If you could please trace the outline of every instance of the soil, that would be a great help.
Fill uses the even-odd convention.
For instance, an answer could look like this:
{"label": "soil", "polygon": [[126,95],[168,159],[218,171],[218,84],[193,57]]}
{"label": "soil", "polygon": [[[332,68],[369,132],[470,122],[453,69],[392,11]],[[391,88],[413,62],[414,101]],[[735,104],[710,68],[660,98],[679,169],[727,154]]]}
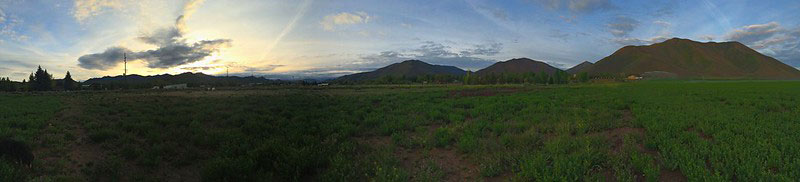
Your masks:
{"label": "soil", "polygon": [[[56,166],[62,159],[66,158],[67,162],[63,167],[62,172],[69,176],[87,178],[81,170],[85,167],[93,165],[105,158],[106,154],[100,145],[90,142],[87,132],[80,123],[77,123],[74,118],[83,112],[79,104],[72,104],[77,101],[72,98],[66,98],[65,100],[68,106],[63,110],[58,112],[48,123],[46,131],[53,128],[65,128],[67,133],[73,136],[71,140],[64,140],[64,148],[54,147],[50,147],[46,148],[40,147],[34,150],[34,156],[42,156],[40,159],[44,166]],[[44,137],[55,137],[66,138],[64,133],[60,134],[54,133],[47,133]],[[39,138],[37,141],[40,145],[45,142],[43,138]],[[60,156],[59,153],[66,153],[66,156]]]}

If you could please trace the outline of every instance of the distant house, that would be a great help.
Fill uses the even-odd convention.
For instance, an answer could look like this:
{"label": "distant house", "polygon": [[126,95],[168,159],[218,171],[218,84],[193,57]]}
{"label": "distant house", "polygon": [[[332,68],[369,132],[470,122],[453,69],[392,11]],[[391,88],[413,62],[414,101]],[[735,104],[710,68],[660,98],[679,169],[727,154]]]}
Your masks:
{"label": "distant house", "polygon": [[187,84],[175,84],[173,85],[167,85],[162,88],[164,89],[184,89],[188,88]]}
{"label": "distant house", "polygon": [[330,84],[328,83],[322,83],[318,84],[318,86],[327,86]]}

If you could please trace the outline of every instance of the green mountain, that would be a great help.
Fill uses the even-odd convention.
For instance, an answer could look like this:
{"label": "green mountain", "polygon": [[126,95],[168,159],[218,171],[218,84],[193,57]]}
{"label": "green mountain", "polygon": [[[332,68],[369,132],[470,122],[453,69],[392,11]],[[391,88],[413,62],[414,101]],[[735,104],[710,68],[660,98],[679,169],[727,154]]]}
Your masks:
{"label": "green mountain", "polygon": [[517,58],[502,62],[498,62],[486,68],[480,70],[475,73],[477,75],[485,75],[507,73],[537,73],[544,72],[549,74],[553,74],[561,69],[559,69],[542,62],[526,58]]}
{"label": "green mountain", "polygon": [[586,61],[583,62],[566,70],[566,72],[570,74],[574,74],[586,71],[589,68],[593,66],[593,63]]}
{"label": "green mountain", "polygon": [[453,66],[433,65],[417,60],[409,60],[392,64],[374,71],[358,73],[344,76],[337,78],[338,81],[358,81],[378,79],[385,76],[402,77],[416,77],[430,75],[449,75],[458,76],[465,75],[466,71]]}
{"label": "green mountain", "polygon": [[800,79],[800,71],[773,58],[762,54],[738,42],[725,42],[719,43],[713,42],[703,43],[685,39],[674,38],[667,41],[646,46],[627,46],[620,49],[611,55],[598,61],[587,71],[591,73],[634,74],[641,74],[650,72],[671,73],[684,78],[743,78],[766,79]]}

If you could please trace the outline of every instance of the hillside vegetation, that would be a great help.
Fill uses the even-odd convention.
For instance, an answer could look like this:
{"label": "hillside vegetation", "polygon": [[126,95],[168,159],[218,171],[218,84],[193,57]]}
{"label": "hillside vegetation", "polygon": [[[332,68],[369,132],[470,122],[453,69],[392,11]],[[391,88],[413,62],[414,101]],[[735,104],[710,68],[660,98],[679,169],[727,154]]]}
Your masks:
{"label": "hillside vegetation", "polygon": [[744,78],[767,79],[800,79],[800,71],[773,58],[762,54],[738,42],[704,43],[683,39],[674,38],[664,42],[646,46],[627,46],[620,49],[611,55],[596,62],[588,71],[594,73],[612,73],[641,74],[646,72],[659,71],[671,72],[685,78],[716,78],[739,79]]}
{"label": "hillside vegetation", "polygon": [[[22,169],[23,178],[47,180],[81,179],[93,181],[167,181],[174,179],[216,181],[461,181],[488,180],[537,181],[581,181],[585,180],[654,181],[787,181],[800,178],[800,134],[800,103],[800,86],[795,82],[653,82],[552,86],[511,85],[503,86],[391,86],[302,87],[261,90],[229,91],[152,91],[80,93],[39,97],[0,103],[3,112],[29,113],[0,118],[4,134],[30,143],[36,155],[32,170]],[[16,106],[20,103],[47,106],[43,110]],[[5,101],[19,97],[0,96]],[[10,164],[0,166],[8,171]]]}

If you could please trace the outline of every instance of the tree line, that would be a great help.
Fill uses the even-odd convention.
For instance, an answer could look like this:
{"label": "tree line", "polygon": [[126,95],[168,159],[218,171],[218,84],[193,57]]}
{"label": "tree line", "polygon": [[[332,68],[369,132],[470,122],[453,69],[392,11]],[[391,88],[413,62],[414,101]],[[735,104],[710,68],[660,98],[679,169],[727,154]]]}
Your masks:
{"label": "tree line", "polygon": [[35,72],[31,73],[28,79],[23,79],[22,82],[17,82],[11,81],[9,77],[4,78],[0,78],[0,91],[10,92],[23,91],[42,91],[65,90],[74,90],[78,89],[78,82],[71,78],[71,73],[68,71],[63,79],[54,79],[52,74],[51,74],[46,70],[42,69],[40,65]]}
{"label": "tree line", "polygon": [[468,71],[464,76],[439,74],[435,75],[409,76],[400,76],[390,75],[382,76],[376,79],[359,81],[337,81],[341,84],[438,84],[459,83],[472,85],[483,84],[554,84],[583,83],[588,82],[593,78],[602,79],[606,77],[602,75],[591,76],[585,72],[574,74],[569,74],[564,71],[557,71],[551,74],[545,72],[535,73],[506,73],[482,75],[478,75],[473,72]]}

